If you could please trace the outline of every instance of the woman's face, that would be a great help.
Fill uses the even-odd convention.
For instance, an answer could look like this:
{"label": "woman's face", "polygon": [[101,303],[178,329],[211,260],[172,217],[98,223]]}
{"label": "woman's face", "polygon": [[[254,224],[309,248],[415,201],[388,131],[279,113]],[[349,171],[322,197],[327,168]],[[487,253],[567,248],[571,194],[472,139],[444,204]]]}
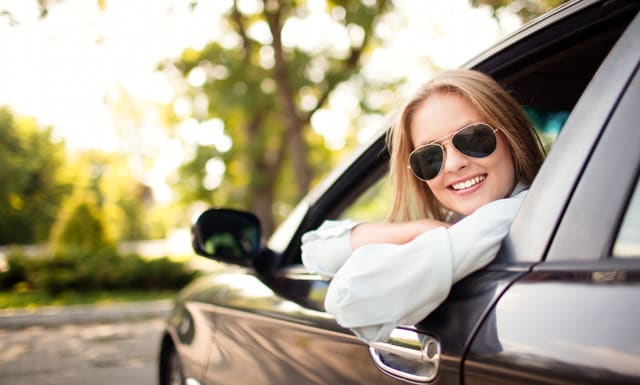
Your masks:
{"label": "woman's face", "polygon": [[[430,189],[444,207],[466,216],[470,214],[486,203],[508,196],[515,185],[515,171],[508,143],[501,131],[496,131],[497,141],[496,149],[487,157],[477,158],[467,156],[458,151],[453,145],[450,137],[439,143],[445,148],[445,158],[442,168],[436,177],[426,182]],[[411,122],[410,132],[412,144],[415,148],[440,139],[472,123],[484,122],[482,118],[467,99],[455,93],[437,92],[427,98],[416,111]]]}

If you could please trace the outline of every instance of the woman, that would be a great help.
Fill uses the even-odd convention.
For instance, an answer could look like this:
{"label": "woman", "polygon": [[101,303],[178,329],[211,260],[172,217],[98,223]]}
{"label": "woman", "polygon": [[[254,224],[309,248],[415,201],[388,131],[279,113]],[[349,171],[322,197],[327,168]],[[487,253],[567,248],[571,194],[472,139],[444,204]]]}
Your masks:
{"label": "woman", "polygon": [[[342,326],[350,328],[365,341],[383,341],[398,324],[415,324],[424,318],[446,298],[453,284],[493,260],[544,157],[542,146],[519,104],[496,82],[480,72],[469,70],[452,70],[441,74],[424,85],[406,105],[386,139],[391,155],[391,176],[394,187],[393,203],[387,222],[358,224],[350,221],[327,221],[319,229],[305,234],[302,240],[302,260],[309,271],[333,277],[325,299],[325,307]],[[462,218],[452,225],[453,218]]]}

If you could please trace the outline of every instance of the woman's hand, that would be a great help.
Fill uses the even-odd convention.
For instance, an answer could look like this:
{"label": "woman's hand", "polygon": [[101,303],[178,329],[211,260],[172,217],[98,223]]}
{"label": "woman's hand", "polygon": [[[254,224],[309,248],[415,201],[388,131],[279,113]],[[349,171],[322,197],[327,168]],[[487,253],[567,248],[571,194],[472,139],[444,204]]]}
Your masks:
{"label": "woman's hand", "polygon": [[359,224],[351,230],[351,246],[353,250],[365,245],[375,243],[388,243],[403,244],[409,242],[419,235],[429,230],[439,227],[449,227],[451,224],[429,219],[424,219],[407,222],[393,223],[367,223]]}

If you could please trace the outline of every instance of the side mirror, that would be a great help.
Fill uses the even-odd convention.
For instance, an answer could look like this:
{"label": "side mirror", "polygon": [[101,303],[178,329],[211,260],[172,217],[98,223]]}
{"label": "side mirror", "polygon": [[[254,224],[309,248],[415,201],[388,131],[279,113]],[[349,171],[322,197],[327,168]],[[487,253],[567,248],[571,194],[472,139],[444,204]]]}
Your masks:
{"label": "side mirror", "polygon": [[199,255],[224,262],[247,266],[251,265],[252,260],[259,252],[261,248],[261,235],[259,219],[254,215],[243,211],[228,209],[209,209],[201,214],[192,228],[192,245],[195,252]]}

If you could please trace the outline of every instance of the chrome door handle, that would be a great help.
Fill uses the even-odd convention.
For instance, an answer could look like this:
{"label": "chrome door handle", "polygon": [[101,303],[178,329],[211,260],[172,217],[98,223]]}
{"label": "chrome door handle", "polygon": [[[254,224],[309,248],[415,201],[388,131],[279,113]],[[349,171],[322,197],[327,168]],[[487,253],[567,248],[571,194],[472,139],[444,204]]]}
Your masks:
{"label": "chrome door handle", "polygon": [[407,329],[398,328],[394,329],[387,341],[370,343],[369,351],[375,363],[382,371],[391,376],[399,379],[415,383],[427,383],[433,381],[437,375],[439,370],[441,351],[440,343],[433,337],[415,332]]}

